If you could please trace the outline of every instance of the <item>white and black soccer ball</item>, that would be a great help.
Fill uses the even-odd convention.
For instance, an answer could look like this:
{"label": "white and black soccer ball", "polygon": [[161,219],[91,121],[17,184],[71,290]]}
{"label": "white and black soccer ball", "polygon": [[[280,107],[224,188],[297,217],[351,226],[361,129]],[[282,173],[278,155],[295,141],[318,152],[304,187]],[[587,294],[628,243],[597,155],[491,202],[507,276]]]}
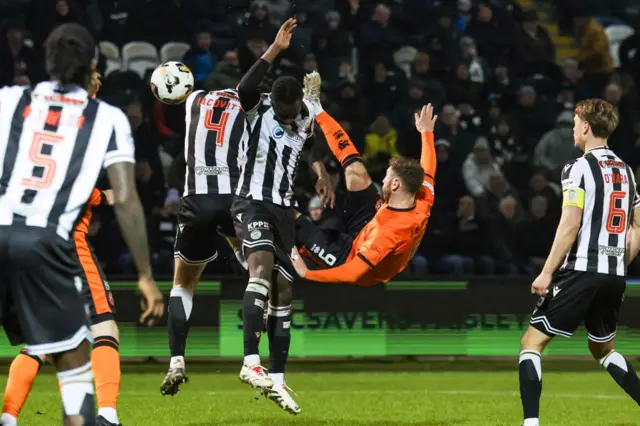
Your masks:
{"label": "white and black soccer ball", "polygon": [[150,82],[151,89],[155,97],[163,103],[172,105],[179,104],[185,101],[192,92],[194,87],[194,76],[187,66],[179,62],[173,61],[169,61],[157,67],[152,74]]}

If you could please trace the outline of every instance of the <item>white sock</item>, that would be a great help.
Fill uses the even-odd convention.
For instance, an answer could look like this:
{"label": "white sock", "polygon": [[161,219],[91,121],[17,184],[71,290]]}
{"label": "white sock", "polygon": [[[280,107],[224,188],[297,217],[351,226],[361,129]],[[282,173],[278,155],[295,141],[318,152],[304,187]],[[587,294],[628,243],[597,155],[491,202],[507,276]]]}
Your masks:
{"label": "white sock", "polygon": [[93,400],[94,391],[93,376],[91,369],[91,362],[87,362],[84,366],[70,370],[59,372],[57,374],[58,379],[62,396],[63,409],[66,416],[83,416],[88,419],[89,413],[83,413],[82,409],[89,409],[89,407],[83,407],[86,398],[90,395],[92,402],[90,415],[95,416],[93,411],[94,407]]}
{"label": "white sock", "polygon": [[528,418],[530,419],[525,419],[524,422],[523,426],[539,426],[539,419],[537,418]]}
{"label": "white sock", "polygon": [[103,408],[99,408],[98,411],[98,415],[102,416],[103,417],[108,421],[111,423],[117,424],[121,423],[118,420],[117,412],[115,408],[107,407]]}
{"label": "white sock", "polygon": [[7,413],[3,413],[0,417],[0,424],[8,426],[17,426],[17,418],[16,418],[11,415]]}
{"label": "white sock", "polygon": [[193,303],[193,293],[188,290],[184,288],[178,287],[174,287],[170,293],[170,297],[177,297],[181,299],[185,313],[186,319],[189,320],[192,311]]}
{"label": "white sock", "polygon": [[614,350],[606,356],[602,358],[599,362],[606,370],[610,364],[614,364],[624,371],[628,372],[627,364],[625,358]]}
{"label": "white sock", "polygon": [[253,355],[249,355],[244,357],[244,364],[250,366],[260,365],[261,359],[260,361],[260,357],[257,353]]}
{"label": "white sock", "polygon": [[173,356],[175,357],[171,357],[170,365],[170,369],[179,368],[187,369],[186,368],[185,361],[183,356]]}
{"label": "white sock", "polygon": [[269,377],[271,377],[275,385],[283,386],[284,384],[284,373],[271,373],[270,372]]}
{"label": "white sock", "polygon": [[539,352],[532,350],[525,350],[520,353],[519,359],[519,363],[525,360],[531,360],[533,364],[539,379],[541,382],[541,377],[542,373],[541,368],[541,355]]}

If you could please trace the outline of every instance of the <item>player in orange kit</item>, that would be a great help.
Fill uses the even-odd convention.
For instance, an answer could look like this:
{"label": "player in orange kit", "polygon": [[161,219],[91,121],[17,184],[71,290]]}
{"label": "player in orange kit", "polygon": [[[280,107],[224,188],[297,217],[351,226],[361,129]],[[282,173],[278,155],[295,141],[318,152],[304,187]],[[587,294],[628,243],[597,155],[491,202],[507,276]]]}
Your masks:
{"label": "player in orange kit", "polygon": [[436,161],[433,129],[438,116],[433,116],[433,108],[430,103],[414,116],[416,128],[422,135],[422,149],[420,162],[412,159],[392,159],[383,182],[384,203],[372,195],[375,189],[357,151],[342,128],[323,110],[315,117],[325,133],[334,135],[327,140],[333,152],[345,169],[345,177],[348,194],[344,214],[345,229],[338,233],[333,230],[320,230],[304,217],[300,216],[297,222],[297,243],[303,256],[308,258],[323,269],[310,271],[305,263],[294,249],[292,260],[299,275],[309,281],[333,283],[348,283],[366,286],[388,281],[406,268],[424,235],[434,198],[434,177],[436,169]]}

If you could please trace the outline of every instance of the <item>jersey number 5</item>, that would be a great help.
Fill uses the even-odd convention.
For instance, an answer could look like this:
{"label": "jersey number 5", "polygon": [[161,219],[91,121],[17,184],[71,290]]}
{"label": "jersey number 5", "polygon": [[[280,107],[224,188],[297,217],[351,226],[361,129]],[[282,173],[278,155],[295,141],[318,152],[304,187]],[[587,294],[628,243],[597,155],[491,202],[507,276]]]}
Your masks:
{"label": "jersey number 5", "polygon": [[223,146],[224,140],[225,130],[228,120],[229,116],[229,112],[223,112],[220,116],[217,122],[214,121],[213,110],[207,110],[204,122],[205,128],[208,130],[216,133],[216,142],[219,147]]}
{"label": "jersey number 5", "polygon": [[[606,227],[607,232],[611,234],[620,234],[624,232],[626,228],[626,211],[622,208],[616,208],[616,200],[622,200],[626,197],[626,193],[621,191],[613,191],[610,195],[609,206],[609,210]],[[617,225],[613,223],[617,221]]]}
{"label": "jersey number 5", "polygon": [[56,170],[56,161],[50,156],[54,145],[62,141],[65,137],[49,133],[36,132],[33,137],[29,153],[29,157],[34,165],[32,177],[23,178],[21,182],[26,187],[37,190],[49,188],[52,185]]}

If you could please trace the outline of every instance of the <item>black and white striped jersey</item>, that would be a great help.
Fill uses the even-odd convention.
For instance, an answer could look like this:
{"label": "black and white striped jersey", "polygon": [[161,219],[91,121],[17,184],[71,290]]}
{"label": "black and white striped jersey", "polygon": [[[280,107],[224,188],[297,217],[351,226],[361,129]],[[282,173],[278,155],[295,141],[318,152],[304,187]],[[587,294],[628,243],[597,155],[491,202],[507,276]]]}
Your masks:
{"label": "black and white striped jersey", "polygon": [[251,129],[248,145],[246,163],[241,176],[236,194],[241,197],[270,202],[274,204],[289,207],[295,204],[293,197],[293,184],[301,153],[307,140],[313,136],[315,118],[312,114],[313,107],[309,101],[304,100],[302,110],[292,125],[283,125],[276,119],[269,94],[263,94],[260,101],[256,107],[247,113],[247,119],[250,125]]}
{"label": "black and white striped jersey", "polygon": [[237,92],[234,88],[212,92],[198,91],[191,94],[186,102],[186,118],[185,155],[186,166],[185,185],[183,196],[198,194],[231,194],[235,192],[244,158],[249,132],[245,114],[241,107]]}
{"label": "black and white striped jersey", "polygon": [[567,164],[562,172],[563,204],[577,206],[583,209],[581,226],[575,242],[569,251],[561,268],[571,270],[595,272],[622,276],[626,275],[626,237],[633,209],[640,206],[640,200],[632,170],[609,148],[604,146],[590,150],[582,157]]}
{"label": "black and white striped jersey", "polygon": [[44,82],[37,85],[33,90],[22,87],[7,87],[0,90],[0,226],[23,224],[30,227],[51,228],[62,238],[69,239],[71,233],[85,208],[102,168],[121,162],[134,162],[134,144],[128,119],[121,110],[100,101],[89,99],[86,91],[78,87],[65,93],[59,93],[57,83]]}

